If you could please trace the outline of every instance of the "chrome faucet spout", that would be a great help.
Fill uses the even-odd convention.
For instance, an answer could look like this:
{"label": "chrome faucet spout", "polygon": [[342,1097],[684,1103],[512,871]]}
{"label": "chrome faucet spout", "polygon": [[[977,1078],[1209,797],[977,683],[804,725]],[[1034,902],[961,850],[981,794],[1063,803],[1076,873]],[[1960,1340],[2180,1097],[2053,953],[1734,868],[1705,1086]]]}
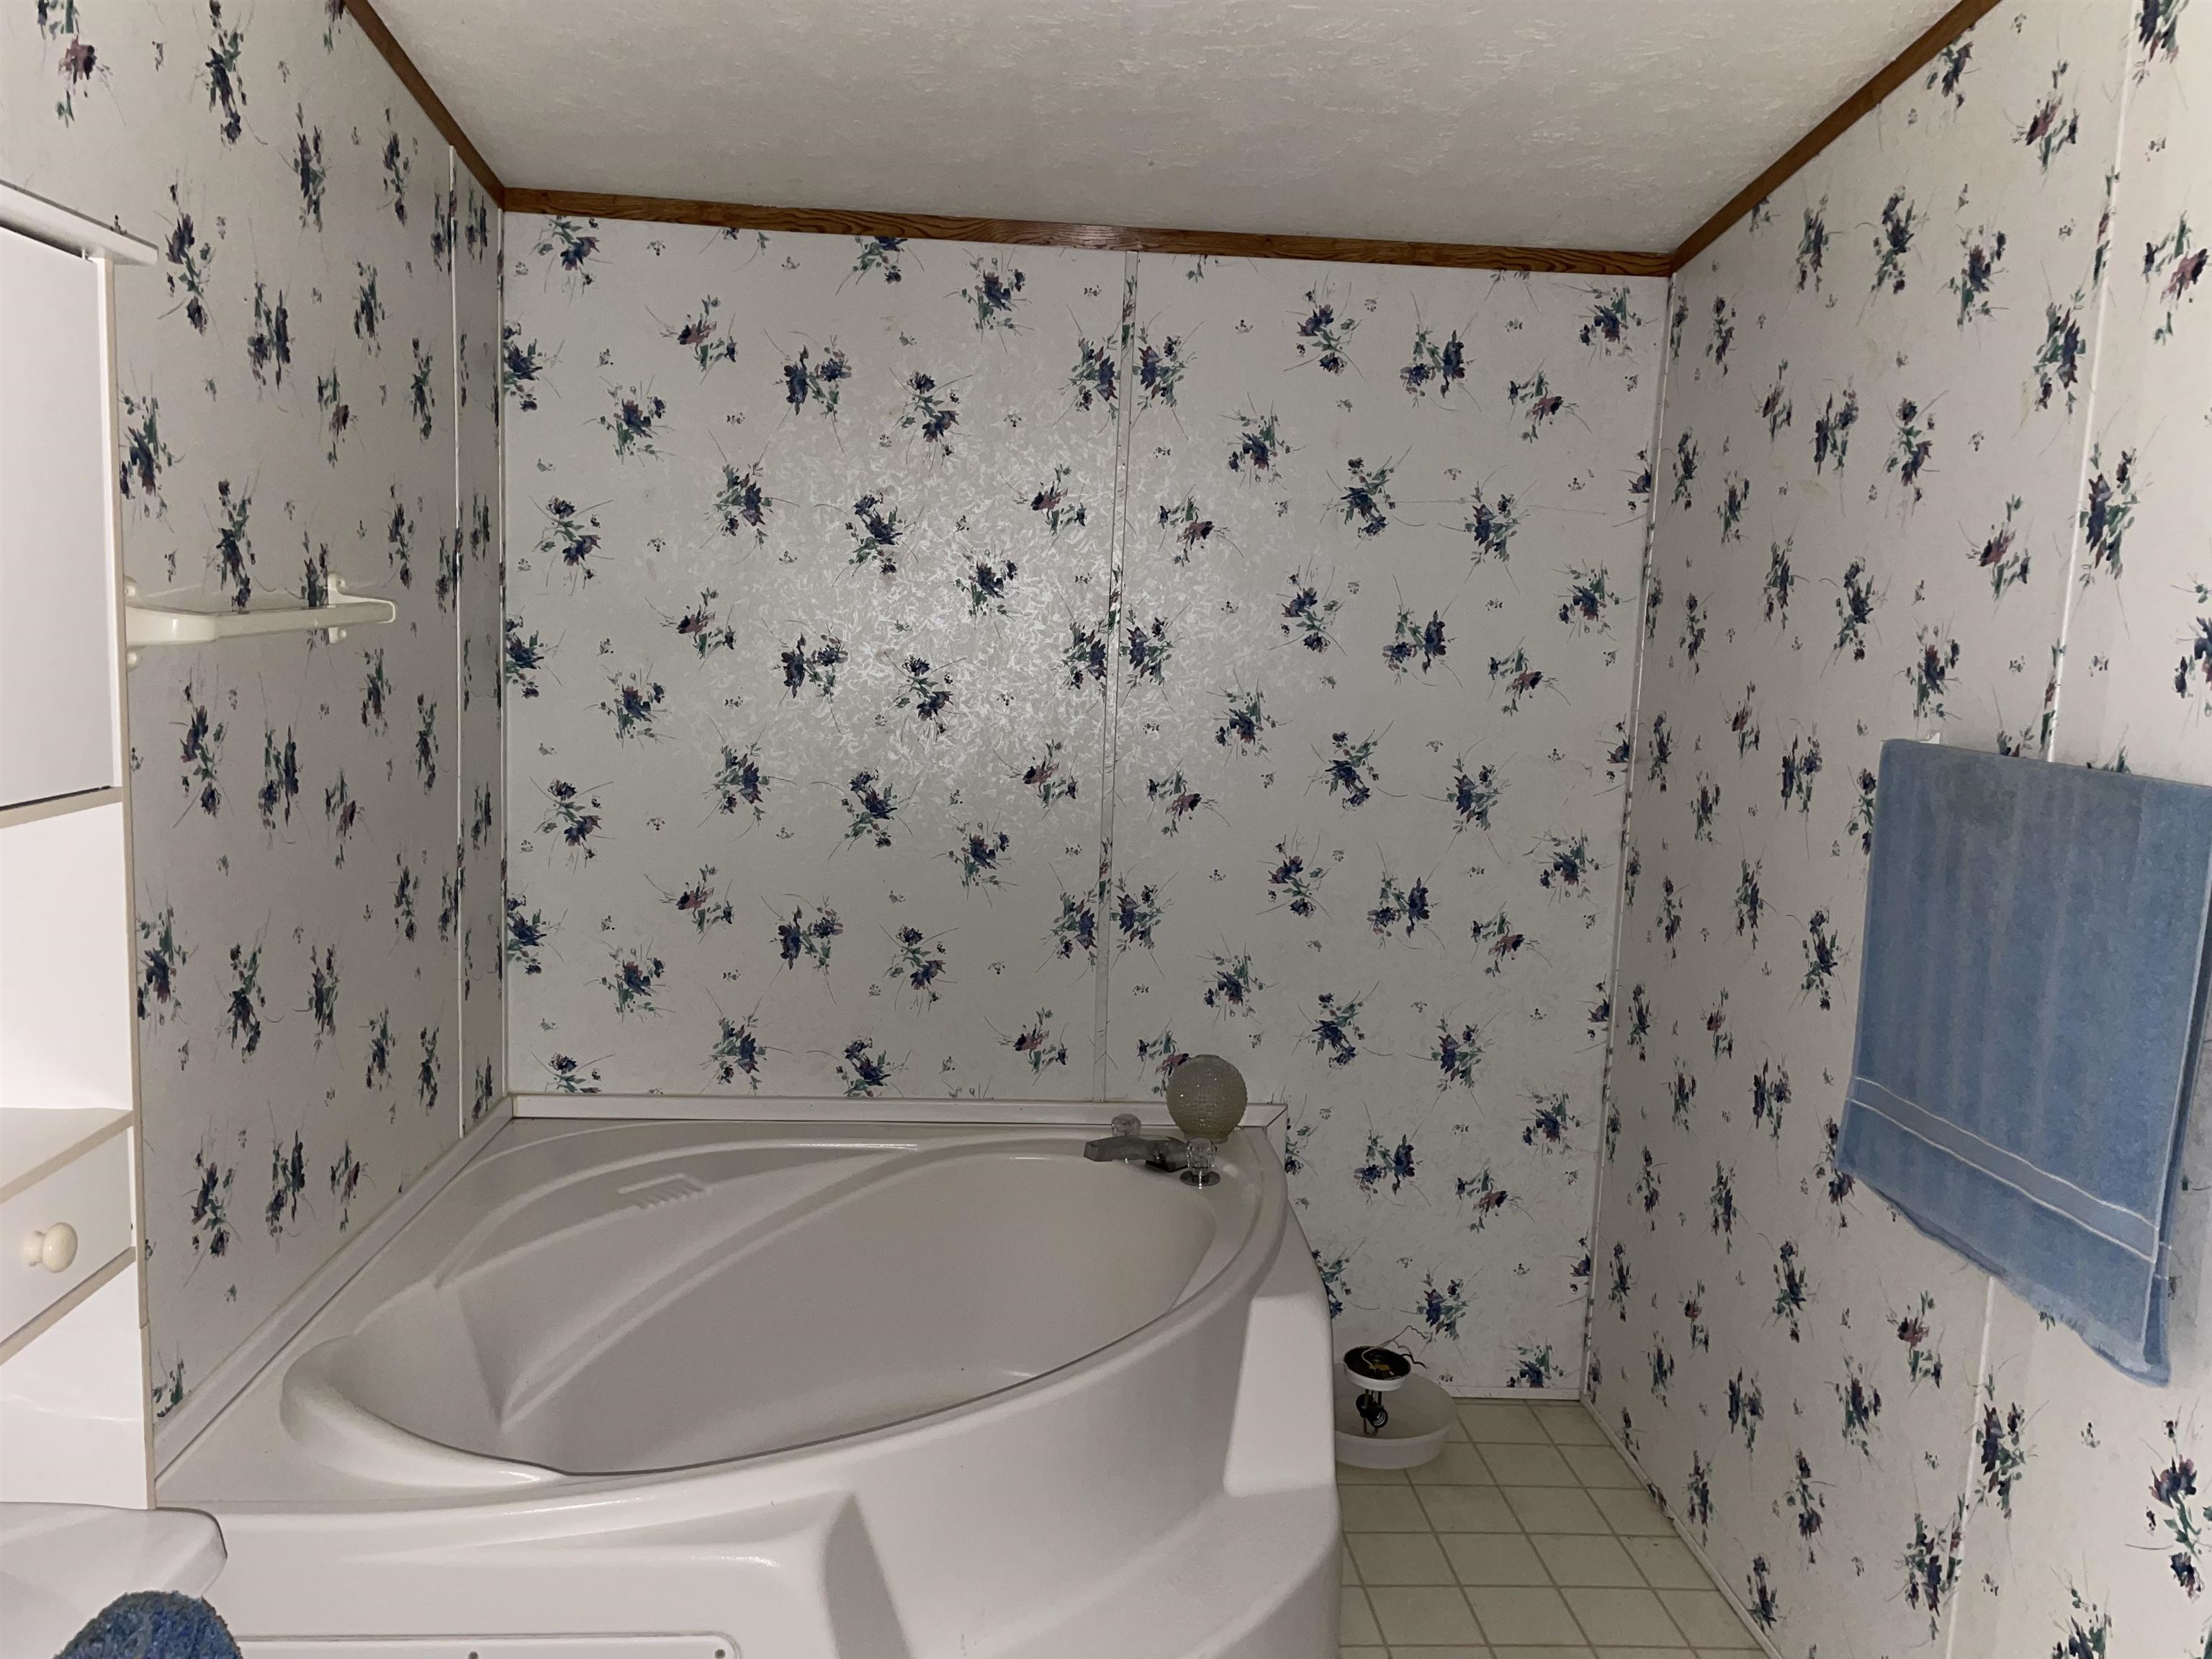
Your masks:
{"label": "chrome faucet spout", "polygon": [[1158,1170],[1175,1172],[1185,1169],[1189,1159],[1187,1142],[1172,1136],[1148,1136],[1142,1132],[1141,1121],[1134,1114],[1121,1114],[1113,1118],[1110,1135],[1085,1143],[1085,1157],[1091,1161],[1134,1163]]}

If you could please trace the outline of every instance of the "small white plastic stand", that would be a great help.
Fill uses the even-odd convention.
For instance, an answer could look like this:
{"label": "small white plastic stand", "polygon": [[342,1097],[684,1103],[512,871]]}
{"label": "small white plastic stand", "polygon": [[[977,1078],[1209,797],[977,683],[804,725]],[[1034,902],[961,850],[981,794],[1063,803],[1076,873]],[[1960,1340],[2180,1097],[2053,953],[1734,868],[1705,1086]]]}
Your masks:
{"label": "small white plastic stand", "polygon": [[[1358,1468],[1402,1470],[1427,1463],[1441,1454],[1455,1412],[1452,1399],[1438,1384],[1417,1374],[1394,1380],[1354,1377],[1340,1367],[1334,1408],[1336,1461]],[[1389,1420],[1375,1434],[1367,1433],[1355,1402],[1362,1389],[1387,1395]]]}

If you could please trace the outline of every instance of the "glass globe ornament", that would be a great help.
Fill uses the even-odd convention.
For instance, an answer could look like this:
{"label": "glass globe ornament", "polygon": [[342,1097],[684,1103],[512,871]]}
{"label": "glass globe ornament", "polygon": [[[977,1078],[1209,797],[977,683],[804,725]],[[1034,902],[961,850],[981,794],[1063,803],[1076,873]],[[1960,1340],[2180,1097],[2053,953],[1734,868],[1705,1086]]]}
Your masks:
{"label": "glass globe ornament", "polygon": [[1239,1070],[1221,1056],[1208,1054],[1192,1056],[1177,1066],[1170,1078],[1166,1093],[1170,1115],[1186,1139],[1203,1139],[1218,1146],[1223,1145],[1242,1121],[1248,1101],[1247,1088]]}

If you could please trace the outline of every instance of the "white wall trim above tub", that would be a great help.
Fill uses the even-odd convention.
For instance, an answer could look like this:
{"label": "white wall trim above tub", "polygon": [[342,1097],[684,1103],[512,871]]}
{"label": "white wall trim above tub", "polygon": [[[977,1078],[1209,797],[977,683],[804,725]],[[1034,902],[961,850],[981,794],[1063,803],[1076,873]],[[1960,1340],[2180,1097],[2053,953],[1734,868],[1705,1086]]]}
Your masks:
{"label": "white wall trim above tub", "polygon": [[156,1481],[216,1418],[340,1290],[410,1220],[468,1164],[488,1141],[515,1115],[514,1097],[496,1100],[477,1125],[446,1150],[413,1183],[361,1229],[294,1292],[234,1351],[201,1382],[169,1415],[156,1421],[153,1431],[154,1466]]}
{"label": "white wall trim above tub", "polygon": [[[1172,1127],[1164,1100],[1055,1101],[970,1098],[840,1097],[552,1093],[514,1095],[510,1099],[514,1117],[738,1121],[908,1124],[1097,1126],[1103,1133],[1113,1115],[1133,1111],[1150,1126]],[[1243,1127],[1268,1131],[1273,1140],[1287,1110],[1280,1103],[1253,1102],[1248,1106]]]}

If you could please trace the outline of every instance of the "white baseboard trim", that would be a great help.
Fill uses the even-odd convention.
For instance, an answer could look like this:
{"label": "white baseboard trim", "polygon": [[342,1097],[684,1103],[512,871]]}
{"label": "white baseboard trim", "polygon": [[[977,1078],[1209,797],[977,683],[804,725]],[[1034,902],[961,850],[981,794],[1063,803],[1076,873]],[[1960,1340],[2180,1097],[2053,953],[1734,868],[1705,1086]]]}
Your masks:
{"label": "white baseboard trim", "polygon": [[[1670,1505],[1662,1502],[1661,1508],[1677,1537],[1693,1555],[1711,1582],[1736,1612],[1744,1626],[1770,1659],[1784,1659],[1773,1641],[1750,1620],[1741,1595],[1719,1573],[1701,1543],[1690,1536]],[[1640,1462],[1591,1402],[1590,1412],[1607,1438],[1656,1498],[1662,1489],[1652,1480]]]}
{"label": "white baseboard trim", "polygon": [[1571,1386],[1540,1388],[1518,1387],[1469,1387],[1447,1389],[1448,1392],[1454,1399],[1509,1402],[1534,1401],[1553,1402],[1580,1402],[1583,1397]]}
{"label": "white baseboard trim", "polygon": [[350,1237],[167,1416],[155,1424],[153,1439],[154,1466],[156,1480],[304,1327],[477,1152],[514,1115],[514,1099],[509,1096],[494,1103],[477,1125],[453,1145],[409,1187]]}

